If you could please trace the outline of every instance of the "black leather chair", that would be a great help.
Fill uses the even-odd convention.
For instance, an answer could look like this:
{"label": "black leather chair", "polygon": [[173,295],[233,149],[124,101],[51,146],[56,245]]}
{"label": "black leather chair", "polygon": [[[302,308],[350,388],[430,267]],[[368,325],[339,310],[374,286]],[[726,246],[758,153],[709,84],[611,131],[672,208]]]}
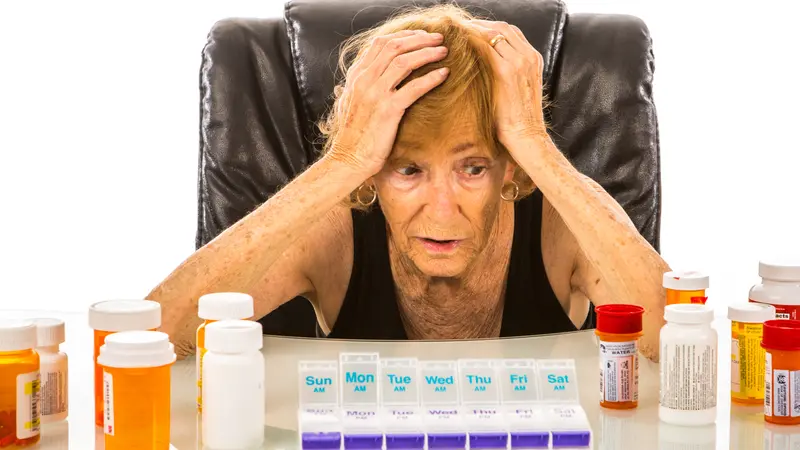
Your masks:
{"label": "black leather chair", "polygon": [[[200,79],[201,98],[197,244],[198,248],[257,207],[314,161],[320,147],[314,124],[329,107],[340,42],[356,32],[371,27],[408,2],[401,0],[296,0],[286,4],[284,18],[223,20],[213,25],[203,52]],[[552,106],[548,112],[555,143],[581,172],[598,181],[625,209],[641,233],[658,251],[659,243],[661,198],[658,126],[652,94],[654,59],[647,25],[635,17],[620,15],[568,14],[566,3],[556,0],[459,0],[458,5],[495,20],[502,20],[518,26],[544,57],[544,76]],[[316,322],[312,309],[304,299],[295,299],[261,320],[266,334],[314,336]],[[432,0],[413,0],[419,6],[442,3]]]}

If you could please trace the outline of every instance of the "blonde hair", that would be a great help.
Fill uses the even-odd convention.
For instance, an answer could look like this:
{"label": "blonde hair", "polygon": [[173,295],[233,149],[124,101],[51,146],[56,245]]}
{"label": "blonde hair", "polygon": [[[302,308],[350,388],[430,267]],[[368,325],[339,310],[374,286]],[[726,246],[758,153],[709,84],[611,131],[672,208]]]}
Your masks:
{"label": "blonde hair", "polygon": [[[458,121],[471,120],[476,122],[478,135],[482,144],[487,145],[494,155],[508,154],[496,136],[494,110],[494,76],[487,52],[491,50],[484,37],[465,22],[479,18],[462,8],[451,4],[444,4],[430,7],[413,7],[403,10],[380,25],[355,35],[344,42],[339,57],[339,81],[334,89],[334,103],[328,114],[318,123],[318,127],[325,140],[322,153],[328,152],[341,128],[342,117],[338,113],[338,106],[344,86],[344,76],[353,62],[365,51],[376,37],[408,29],[442,34],[444,38],[442,45],[448,47],[448,54],[443,60],[428,64],[412,72],[398,87],[441,67],[448,67],[450,71],[445,81],[424,95],[406,110],[398,129],[397,138],[413,130],[424,130],[428,133],[435,133]],[[517,166],[513,179],[519,187],[519,199],[529,194],[534,190],[532,180]],[[366,209],[357,200],[357,191],[353,191],[346,202],[351,208]]]}

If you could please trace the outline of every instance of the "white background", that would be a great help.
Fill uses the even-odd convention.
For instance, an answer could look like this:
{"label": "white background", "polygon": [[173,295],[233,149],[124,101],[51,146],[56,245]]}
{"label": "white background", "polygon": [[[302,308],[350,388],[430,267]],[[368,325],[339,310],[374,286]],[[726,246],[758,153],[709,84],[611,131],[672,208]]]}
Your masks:
{"label": "white background", "polygon": [[[196,217],[196,168],[198,148],[198,70],[207,32],[216,20],[233,16],[265,17],[282,14],[283,1],[258,0],[250,1],[194,1],[190,7],[176,2],[2,2],[0,9],[0,150],[0,307],[81,310],[99,299],[143,296],[193,251]],[[796,176],[800,160],[796,140],[798,114],[796,14],[785,4],[720,1],[581,1],[567,1],[571,12],[627,13],[642,17],[651,29],[656,57],[655,97],[660,125],[663,172],[662,255],[675,268],[707,270],[712,276],[711,300],[720,314],[728,303],[746,301],[749,286],[757,281],[757,262],[764,254],[799,254]]]}

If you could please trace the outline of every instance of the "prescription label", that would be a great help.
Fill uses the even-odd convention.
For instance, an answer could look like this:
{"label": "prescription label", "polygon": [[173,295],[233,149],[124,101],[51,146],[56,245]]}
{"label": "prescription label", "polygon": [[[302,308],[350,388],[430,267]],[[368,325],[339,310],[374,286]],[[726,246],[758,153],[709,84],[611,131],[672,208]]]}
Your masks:
{"label": "prescription label", "polygon": [[660,382],[660,405],[666,408],[685,411],[700,411],[715,407],[717,402],[717,350],[715,346],[701,344],[679,343],[664,343],[661,347]]}
{"label": "prescription label", "polygon": [[748,323],[732,322],[731,361],[731,391],[734,399],[764,399],[764,380],[762,375],[764,371],[765,351],[760,345],[763,334],[763,325],[759,323]]}
{"label": "prescription label", "polygon": [[113,378],[111,374],[104,371],[103,374],[103,387],[104,409],[104,433],[108,435],[114,436],[115,432],[114,419],[114,410],[113,387]]}
{"label": "prescription label", "polygon": [[769,396],[765,400],[765,414],[777,417],[796,417],[800,416],[800,371],[795,371],[776,369],[772,368],[772,357],[770,353],[767,353],[766,361],[767,365],[765,380],[766,392]]}
{"label": "prescription label", "polygon": [[[772,304],[775,308],[776,312],[775,319],[792,320],[798,320],[800,309],[800,305],[784,305]],[[762,303],[755,300],[751,299],[750,298],[750,302],[757,303]]]}
{"label": "prescription label", "polygon": [[37,436],[40,432],[40,372],[36,371],[17,375],[16,382],[16,435],[17,439],[25,439]]}
{"label": "prescription label", "polygon": [[638,400],[638,341],[618,342],[609,342],[600,340],[599,344],[600,352],[600,391],[602,402],[625,402]]}

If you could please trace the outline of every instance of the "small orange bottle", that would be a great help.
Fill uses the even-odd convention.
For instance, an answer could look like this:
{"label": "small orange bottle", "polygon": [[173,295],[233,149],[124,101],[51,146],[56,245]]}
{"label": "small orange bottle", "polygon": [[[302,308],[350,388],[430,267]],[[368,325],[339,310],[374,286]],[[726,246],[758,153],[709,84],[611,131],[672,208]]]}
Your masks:
{"label": "small orange bottle", "polygon": [[207,325],[220,320],[243,320],[252,318],[254,314],[253,298],[246,293],[226,292],[220,292],[202,295],[198,302],[198,316],[205,321],[196,330],[196,366],[197,388],[197,404],[198,410],[202,410],[202,360],[206,352],[205,343],[205,330]]}
{"label": "small orange bottle", "polygon": [[104,430],[105,450],[168,450],[170,446],[170,409],[171,367],[176,359],[173,346],[165,333],[153,331],[125,331],[109,335],[101,348],[98,361],[103,370]]}
{"label": "small orange bottle", "polygon": [[800,388],[800,320],[782,320],[778,319],[764,322],[762,347],[764,348],[766,357],[765,364],[764,417],[766,422],[783,425],[795,425],[800,424],[800,403],[794,398],[796,393]]}
{"label": "small orange bottle", "polygon": [[694,271],[674,271],[663,274],[663,286],[666,290],[666,304],[705,304],[707,300],[706,291],[709,287],[709,276],[705,273]]}
{"label": "small orange bottle", "polygon": [[154,331],[161,325],[161,309],[159,303],[147,300],[111,300],[95,303],[89,307],[89,325],[94,331],[94,351],[93,355],[94,369],[95,415],[95,425],[102,427],[104,422],[103,409],[103,385],[102,370],[97,361],[101,347],[104,343],[106,337],[110,334],[123,331],[144,330]]}
{"label": "small orange bottle", "polygon": [[34,349],[37,342],[37,333],[35,324],[30,321],[1,320],[0,325],[0,449],[14,445],[18,449],[36,444],[40,439],[40,361],[39,356]]}
{"label": "small orange bottle", "polygon": [[597,327],[595,332],[598,337],[600,354],[600,406],[612,409],[632,409],[638,407],[638,357],[639,339],[642,335],[642,320],[644,308],[636,305],[618,304],[611,304],[596,307]]}

